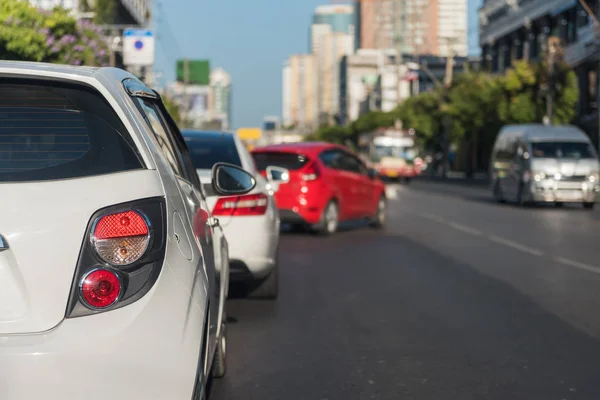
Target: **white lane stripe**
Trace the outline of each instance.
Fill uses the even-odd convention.
[[[503,245],[528,253],[535,256],[542,256],[543,252],[537,249],[525,246],[520,244],[498,236],[490,235],[489,238],[490,240]]]
[[[579,269],[598,274],[600,274],[600,268],[589,265],[561,257],[555,257],[554,260],[565,265],[571,266]]]
[[[441,223],[445,223],[446,222],[443,218],[433,214],[427,213],[420,213],[419,215],[430,220]]]
[[[483,234],[482,232],[478,230],[465,225],[450,221],[448,224],[449,225],[455,229],[463,232],[477,236],[482,236]]]

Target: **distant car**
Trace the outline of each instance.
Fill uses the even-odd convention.
[[[275,196],[280,215],[281,222],[307,226],[322,234],[328,235],[336,232],[341,221],[367,218],[373,227],[380,228],[384,226],[386,218],[386,207],[385,186],[377,176],[377,172],[368,168],[361,159],[344,146],[318,142],[304,142],[300,143],[271,145],[254,149],[252,153],[257,167],[263,175],[268,175],[270,167],[286,168],[289,172],[289,182],[280,184]]]
[[[251,289],[249,297],[264,298],[277,298],[279,289],[279,272],[278,255],[280,222],[273,194],[272,185],[256,169],[252,158],[243,142],[234,133],[191,130],[183,130],[183,134],[190,150],[191,159],[206,192],[208,205],[224,231],[229,243],[230,271],[230,281],[247,283]],[[223,162],[240,167],[249,172],[256,180],[256,187],[246,195],[233,197],[224,197],[212,191],[211,170],[217,162]]]
[[[228,280],[227,242],[200,193],[200,185],[181,134],[157,94],[128,72],[113,68],[86,68],[48,64],[1,61],[0,72],[0,236],[0,397],[13,400],[46,399],[50,400],[84,398],[89,400],[162,399],[205,399],[208,377],[225,375],[226,344],[225,285]],[[240,195],[252,190],[256,181],[240,168],[219,163],[213,170],[215,187],[221,194]]]

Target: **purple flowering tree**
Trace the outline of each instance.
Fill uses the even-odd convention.
[[[77,21],[64,10],[58,9],[52,12],[39,10],[22,1],[16,0],[0,0],[0,59],[49,62],[77,65],[98,66],[107,65],[109,61],[109,50],[99,28],[87,21]]]

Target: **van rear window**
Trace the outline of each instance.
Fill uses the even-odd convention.
[[[270,166],[285,168],[291,171],[300,169],[306,165],[309,159],[305,156],[301,154],[277,152],[255,152],[257,153],[252,153],[256,166],[259,171],[263,171]]]
[[[86,86],[50,81],[23,79],[0,78],[0,182],[41,181],[91,176],[144,168],[140,160],[126,129],[115,112],[101,94]]]

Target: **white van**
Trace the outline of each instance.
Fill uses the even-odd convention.
[[[597,154],[588,136],[575,126],[548,126],[540,124],[528,124],[526,125],[510,125],[503,127],[497,137],[493,150],[490,168],[493,196],[498,202],[513,201],[522,205],[540,202],[552,202],[559,206],[566,202],[583,204],[584,208],[593,209],[597,194],[600,190],[599,180],[600,166]]]

